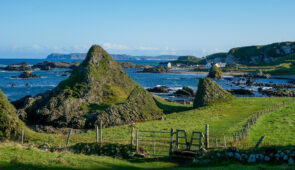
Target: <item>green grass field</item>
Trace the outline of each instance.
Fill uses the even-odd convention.
[[[156,120],[136,123],[136,129],[145,130],[168,131],[172,128],[177,129],[182,129],[187,130],[189,137],[192,131],[200,131],[204,132],[205,124],[210,124],[210,135],[212,139],[217,138],[223,138],[224,135],[229,138],[244,127],[251,116],[258,111],[260,111],[279,103],[286,101],[293,102],[289,106],[281,108],[260,118],[256,124],[252,126],[249,135],[245,141],[247,144],[241,146],[246,149],[253,147],[261,136],[267,136],[264,145],[283,145],[294,144],[294,140],[295,108],[295,98],[263,97],[257,98],[236,98],[231,101],[197,109],[193,109],[191,105],[184,105],[168,102],[157,97],[157,104],[167,113],[164,120]],[[126,160],[100,156],[88,156],[81,154],[75,154],[68,152],[57,153],[45,152],[39,150],[28,146],[32,144],[36,146],[47,143],[51,146],[65,146],[67,136],[60,134],[51,134],[39,133],[26,129],[25,136],[25,147],[18,144],[4,143],[0,145],[0,168],[7,169],[16,169],[20,168],[27,169],[45,168],[50,169],[95,169],[99,168],[104,169],[113,169],[152,168],[168,168],[175,167],[180,168],[194,165],[161,160],[150,159],[144,160]],[[105,143],[116,143],[129,144],[131,136],[131,128],[127,125],[122,126],[117,126],[103,129],[103,137]],[[279,169],[288,167],[285,165],[278,165],[274,166],[264,165],[250,165],[232,164],[228,166],[214,167],[206,167],[209,169],[253,169],[269,168]],[[75,134],[71,136],[70,145],[85,142],[90,143],[95,141],[95,131],[90,129],[87,133]],[[280,134],[279,138],[276,134]]]
[[[24,147],[18,144],[6,143],[1,143],[0,148],[0,169],[23,169],[27,170],[34,169],[47,169],[51,170],[59,169],[63,170],[70,169],[169,169],[173,168],[178,169],[185,169],[189,168],[198,169],[247,169],[251,170],[272,169],[291,169],[295,167],[284,165],[278,165],[256,164],[252,165],[236,164],[225,164],[218,166],[214,166],[196,167],[192,164],[188,164],[183,162],[171,161],[164,159],[137,159],[127,160],[117,159],[109,157],[103,156],[92,156],[80,154],[74,154],[70,152],[64,152],[60,153],[56,152],[46,152],[30,147]]]

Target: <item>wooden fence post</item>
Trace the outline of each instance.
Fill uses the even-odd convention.
[[[259,147],[259,146],[262,142],[264,140],[265,136],[264,137],[263,135],[257,143],[255,147],[255,149]]]
[[[100,143],[101,145],[103,141],[102,134],[102,121],[101,119],[99,124],[100,126]]]
[[[139,150],[139,130],[137,128],[136,139],[136,151],[138,154]]]
[[[134,144],[134,126],[131,126],[131,150]]]
[[[224,134],[224,147],[226,147],[226,138]]]
[[[156,148],[156,140],[155,131],[154,133],[153,146],[153,153],[155,156]]]
[[[99,133],[98,135],[99,131],[98,126],[96,126],[96,143],[100,142],[99,141]]]
[[[205,144],[205,148],[208,149],[209,147],[209,124],[206,124],[205,129],[205,142],[206,140]]]
[[[24,129],[22,129],[21,132],[21,144],[25,143],[24,142]]]
[[[67,146],[68,146],[71,134],[72,129],[69,129],[68,134],[66,145]]]
[[[171,128],[170,135],[170,142],[169,155],[171,155],[173,151],[172,152],[173,148],[173,140],[174,130],[175,129]]]

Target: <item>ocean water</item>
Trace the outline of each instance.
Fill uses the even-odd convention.
[[[57,73],[60,72],[66,71],[69,69],[56,69],[49,71],[43,71],[37,70],[32,73],[38,75],[42,78],[34,79],[12,79],[11,76],[17,76],[21,74],[21,72],[12,72],[0,71],[0,89],[5,93],[9,100],[13,101],[21,98],[28,95],[34,96],[40,93],[42,93],[53,88],[58,85],[61,81],[66,79],[68,77],[60,76],[64,73]],[[205,77],[205,75],[191,74],[185,74],[171,73],[167,74],[147,73],[136,73],[140,69],[125,69],[128,75],[132,78],[138,83],[145,88],[156,87],[154,86],[163,85],[175,90],[182,88],[183,86],[187,86],[191,87],[196,90],[199,78]],[[10,64],[15,64],[23,62],[27,62],[31,65],[41,62],[46,61],[41,59],[0,59],[0,67],[4,67]],[[241,88],[233,85],[226,80],[219,80],[216,82],[226,89]],[[287,83],[287,80],[277,79],[258,79],[255,81],[267,83],[271,81],[275,83]],[[136,64],[140,64],[157,65],[160,61],[142,61],[136,60],[131,62]],[[164,98],[173,99],[183,99],[169,96],[163,96]],[[254,93],[258,96],[262,96],[260,93]],[[29,86],[25,86],[28,82]],[[12,87],[13,84],[16,87]]]

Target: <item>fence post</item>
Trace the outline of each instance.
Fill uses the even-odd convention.
[[[96,126],[96,143],[100,142],[99,141],[99,133],[98,135],[99,131],[98,126]]]
[[[206,141],[205,146],[207,150],[209,147],[209,124],[206,124],[205,129],[205,135]]]
[[[156,135],[155,137],[155,133],[154,131],[154,135],[153,146],[153,153],[155,156],[155,150],[156,140],[155,142]]]
[[[139,130],[137,128],[136,139],[136,151],[138,154],[139,150]]]
[[[179,138],[179,133],[177,132],[179,132],[177,128],[176,131],[176,149],[178,149],[178,143],[179,141],[178,142]]]
[[[21,144],[25,143],[24,142],[24,129],[22,129],[21,132]]]
[[[217,138],[215,138],[216,148],[218,148],[218,143]]]
[[[174,130],[175,129],[171,128],[170,135],[170,142],[169,155],[173,154],[172,153],[173,147],[173,140]]]
[[[259,146],[262,142],[264,140],[265,136],[264,137],[263,135],[257,143],[255,147],[255,149],[259,147]]]
[[[99,124],[100,126],[100,143],[101,145],[103,140],[102,135],[102,121],[101,119]]]
[[[224,147],[226,147],[226,138],[224,134]]]
[[[66,145],[67,146],[68,146],[71,134],[72,129],[69,129],[68,134]]]
[[[131,126],[131,150],[134,144],[134,126]]]

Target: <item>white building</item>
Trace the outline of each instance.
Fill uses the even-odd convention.
[[[222,68],[226,66],[226,63],[224,63],[218,62],[220,63],[216,63],[215,65],[220,68]]]
[[[166,68],[171,68],[172,66],[171,62],[162,62],[164,63],[160,63],[159,66],[168,67]]]

